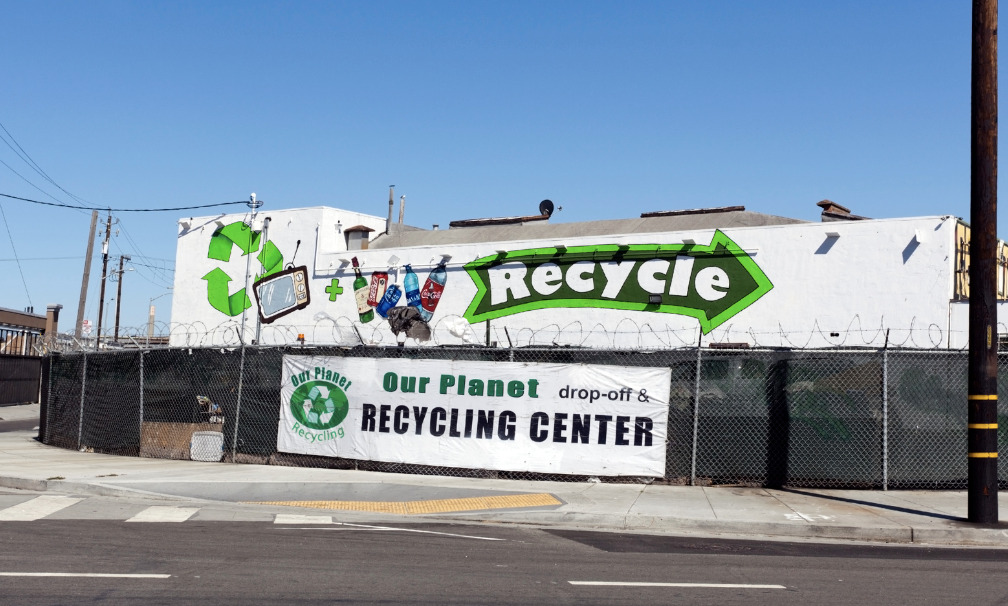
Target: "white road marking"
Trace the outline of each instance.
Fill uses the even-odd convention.
[[[126,522],[185,522],[200,509],[194,508],[167,506],[152,506],[145,509],[134,516],[126,520]]]
[[[328,525],[333,524],[332,516],[323,516],[296,514],[277,514],[274,519],[274,524],[305,524]]]
[[[77,503],[84,499],[63,496],[43,495],[17,505],[0,510],[0,521],[32,521],[45,517]]]
[[[0,577],[77,577],[100,578],[143,578],[158,579],[169,578],[173,575],[167,574],[129,574],[125,573],[121,574],[111,573],[71,573],[49,572],[0,572]]]
[[[372,530],[409,532],[423,534],[429,534],[462,538],[467,538],[480,540],[497,541],[502,541],[507,540],[501,538],[485,537],[470,535],[415,529],[377,526],[369,525],[336,522],[335,524],[342,526]]]
[[[291,515],[290,518],[302,517],[310,519],[306,521],[291,520],[282,522],[275,520],[274,524],[296,524],[301,523],[330,525],[345,528],[290,528],[290,530],[331,530],[356,529],[372,531],[393,531],[435,535],[478,540],[495,541],[504,541],[507,539],[460,534],[407,528],[376,526],[372,525],[332,522],[331,518],[327,521],[320,521],[326,516],[297,516]],[[278,514],[277,516],[278,520],[282,514]]]
[[[750,584],[728,584],[706,583],[678,583],[656,582],[617,582],[595,581],[569,581],[570,585],[602,586],[654,587],[700,588],[750,589],[787,589],[782,585]]]

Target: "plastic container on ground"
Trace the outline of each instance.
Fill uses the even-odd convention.
[[[190,459],[196,461],[219,462],[223,456],[223,433],[214,431],[197,431],[192,434],[190,446]]]

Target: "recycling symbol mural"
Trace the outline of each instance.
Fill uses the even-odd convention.
[[[241,252],[242,257],[259,251],[261,244],[261,231],[254,230],[242,221],[237,221],[216,229],[210,239],[207,258],[226,263],[230,261],[233,249],[237,247]],[[235,317],[253,305],[244,287],[231,294],[229,285],[233,278],[221,268],[216,267],[201,278],[207,281],[207,291],[208,301],[212,307],[229,316]],[[267,241],[256,258],[263,268],[263,274],[255,276],[255,281],[283,270],[284,261],[282,253],[272,242]]]

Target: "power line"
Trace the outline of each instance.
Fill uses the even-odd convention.
[[[134,256],[140,259],[135,258],[131,261],[131,265],[135,266],[138,271],[138,275],[148,282],[158,286],[171,286],[173,281],[173,277],[167,273],[175,270],[166,268],[166,264],[170,263],[173,265],[174,261],[165,261],[159,265],[154,264],[157,260],[153,259],[142,253],[137,243],[130,234],[123,222],[117,220],[119,227],[116,233],[123,235],[133,251]],[[143,274],[149,274],[149,277]]]
[[[13,173],[24,181],[29,185],[37,190],[41,193],[57,201],[57,198],[39,187],[26,177],[21,174],[8,164],[2,160],[0,160],[0,164],[6,167]],[[40,204],[51,204],[53,203],[41,202],[36,202]],[[53,205],[59,205],[58,203]]]
[[[199,209],[235,205],[247,205],[247,201],[241,201],[217,203],[204,205],[142,209],[130,209],[75,205],[52,202],[47,202],[15,196],[8,194],[0,193],[0,197],[36,204],[81,210],[93,210],[111,212],[164,212]]]
[[[30,257],[0,258],[0,262],[7,262],[16,261],[20,262],[31,261],[46,261],[69,260],[78,260],[82,257],[78,255],[78,256],[48,257]]]
[[[0,127],[7,136],[5,137],[0,137],[9,148],[25,163],[48,182],[73,199],[82,203],[88,202],[82,199],[66,190],[52,179],[33,159],[8,130],[4,124],[0,121]]]
[[[33,305],[21,263],[18,258],[13,238],[2,205],[0,205],[0,217],[2,217],[7,233],[11,243],[12,249],[22,282],[24,286],[29,305],[33,307]]]

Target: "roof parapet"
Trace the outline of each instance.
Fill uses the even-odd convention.
[[[548,221],[549,215],[530,215],[528,216],[522,216],[508,217],[456,220],[449,223],[450,228],[474,227],[487,226],[517,224],[523,224],[528,222],[541,221]]]
[[[640,218],[647,218],[678,216],[736,212],[745,211],[745,206],[727,206],[725,207],[718,207],[695,209],[674,210],[664,211],[658,211],[641,213]]]

